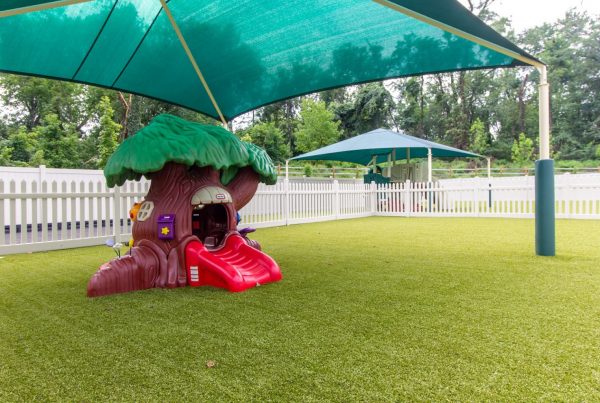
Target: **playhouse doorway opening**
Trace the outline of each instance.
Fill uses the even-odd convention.
[[[228,231],[229,225],[228,211],[223,204],[198,205],[192,212],[192,233],[199,238],[202,243],[209,249],[219,247],[223,241]]]

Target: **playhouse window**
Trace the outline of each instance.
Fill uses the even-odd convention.
[[[144,221],[150,216],[152,212],[154,207],[154,203],[151,201],[147,201],[143,202],[137,214],[137,221]]]

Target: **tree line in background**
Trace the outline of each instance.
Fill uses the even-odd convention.
[[[265,148],[275,162],[381,127],[404,131],[409,134],[471,151],[522,166],[528,165],[536,158],[538,130],[537,72],[532,67],[458,72],[389,80],[326,91],[268,105],[237,119],[234,126],[239,137]],[[158,113],[171,113],[187,119],[212,124],[220,122],[183,108],[142,97],[84,85],[15,75],[0,75],[0,92],[5,111],[0,118],[0,165],[76,168],[102,168],[118,143],[144,126]],[[600,159],[600,20],[583,12],[572,10],[554,23],[532,28],[518,35],[514,33],[508,19],[500,18],[488,10],[490,0],[469,7],[502,34],[548,64],[552,98],[552,156],[559,161]]]

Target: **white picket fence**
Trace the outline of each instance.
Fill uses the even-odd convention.
[[[377,190],[377,215],[414,216],[493,217],[520,218],[533,218],[535,214],[535,189],[534,184],[529,185],[499,186],[490,185],[467,188],[446,183],[407,183],[380,185]],[[557,184],[555,190],[555,209],[557,218],[584,219],[600,219],[600,183],[592,184]]]
[[[242,218],[241,226],[264,227],[314,222],[376,215],[415,217],[423,216],[528,218],[534,216],[535,192],[532,183],[503,186],[478,183],[471,187],[449,181],[434,183],[400,183],[381,185],[334,181],[309,183],[284,180],[273,186],[260,185],[253,200],[240,211]],[[0,237],[0,255],[104,244],[108,239],[129,240],[132,224],[127,214],[133,203],[143,198],[149,186],[149,182],[127,183],[121,187],[108,190],[103,179],[95,178],[91,180],[38,180],[31,178],[18,181],[0,179],[0,228],[4,229],[4,236]],[[556,192],[556,210],[558,218],[600,219],[600,180],[589,183],[557,183]]]

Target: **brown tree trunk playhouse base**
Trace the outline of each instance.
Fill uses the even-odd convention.
[[[105,174],[109,186],[120,185],[128,179],[138,179],[143,175],[151,180],[149,192],[141,203],[137,203],[130,213],[133,223],[133,245],[128,254],[103,264],[89,281],[87,295],[93,297],[157,287],[170,288],[188,286],[216,286],[235,292],[242,291],[255,286],[278,281],[282,278],[279,267],[273,259],[261,251],[258,242],[248,239],[247,230],[237,231],[238,211],[251,200],[260,182],[275,183],[276,175],[272,162],[264,150],[239,140],[234,135],[222,128],[189,122],[170,115],[160,115],[145,128],[122,143],[107,163]]]

